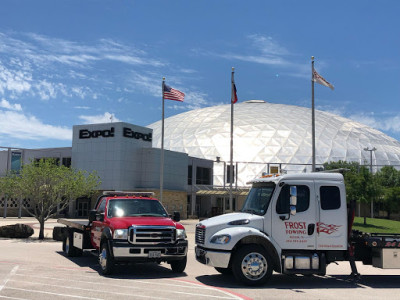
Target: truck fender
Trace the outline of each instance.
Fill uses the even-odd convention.
[[[112,256],[113,256],[113,246],[112,239],[113,241],[112,233],[110,229],[111,228],[106,227],[103,231],[101,237],[100,245],[105,242],[108,243],[109,250]]]
[[[279,254],[276,246],[272,240],[264,233],[254,228],[242,226],[232,227],[226,228],[215,233],[211,238],[211,239],[215,236],[226,235],[230,235],[231,238],[229,243],[224,245],[213,244],[213,248],[223,250],[229,250],[233,253],[244,244],[255,244],[263,246],[266,249],[272,260],[274,265],[274,270],[281,273],[281,262]],[[233,254],[231,258],[232,261]]]

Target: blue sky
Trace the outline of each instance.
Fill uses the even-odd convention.
[[[233,0],[175,1],[122,1],[78,0],[58,1],[2,0],[0,14],[0,146],[32,148],[71,146],[72,126],[77,124],[109,122],[112,115],[114,121],[122,121],[145,126],[161,119],[161,77],[166,77],[167,84],[186,93],[185,102],[166,101],[166,117],[197,108],[230,103],[230,68],[235,66],[235,78],[239,100],[263,99],[269,102],[311,107],[311,56],[315,56],[315,68],[321,75],[335,86],[335,91],[317,84],[315,90],[316,109],[328,111],[364,123],[400,140],[400,33],[400,1],[238,1]]]

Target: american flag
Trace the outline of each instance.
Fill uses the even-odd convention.
[[[314,69],[313,70],[313,74],[312,79],[313,81],[330,88],[332,90],[334,90],[334,86],[325,79]]]
[[[178,101],[183,102],[185,94],[182,92],[178,90],[172,88],[165,84],[164,83],[164,88],[163,95],[164,99],[166,99]]]

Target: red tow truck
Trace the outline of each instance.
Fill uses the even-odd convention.
[[[110,275],[113,271],[115,264],[131,262],[166,262],[170,264],[173,272],[182,273],[186,268],[188,244],[185,229],[180,222],[180,213],[175,211],[173,217],[169,216],[162,204],[153,197],[153,193],[139,192],[124,192],[106,191],[98,199],[94,209],[89,212],[89,221],[79,220],[58,219],[59,223],[66,225],[64,232],[63,245],[63,251],[68,257],[82,255],[83,251],[89,251],[97,255],[100,266],[100,272],[104,275]]]

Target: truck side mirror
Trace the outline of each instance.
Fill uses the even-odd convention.
[[[290,206],[290,215],[294,216],[295,214],[296,216],[296,206]]]
[[[89,215],[88,220],[89,218],[89,223],[91,223],[96,220],[96,217],[97,211],[94,209],[89,211]]]
[[[177,222],[179,222],[181,220],[180,216],[180,212],[176,211],[174,211],[173,216],[173,220]]]

